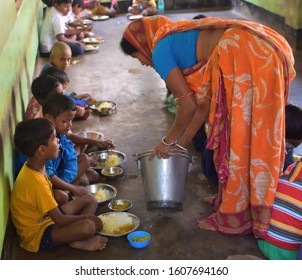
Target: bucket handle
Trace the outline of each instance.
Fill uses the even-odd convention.
[[[137,163],[137,166],[140,171],[141,168],[140,161],[138,159],[140,155],[141,154],[136,154],[138,153],[132,155]]]

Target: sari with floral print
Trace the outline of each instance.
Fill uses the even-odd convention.
[[[243,235],[253,233],[260,237],[265,237],[269,226],[271,208],[274,201],[275,193],[279,175],[282,170],[285,152],[285,123],[284,108],[289,92],[289,84],[295,75],[293,54],[290,46],[282,36],[273,30],[258,23],[229,19],[208,18],[197,20],[185,20],[173,22],[162,16],[157,16],[137,20],[128,25],[123,36],[151,62],[153,49],[160,40],[171,33],[197,29],[201,30],[222,28],[226,29],[220,40],[207,61],[202,61],[190,68],[182,70],[189,86],[196,94],[197,104],[205,98],[211,98],[209,118],[208,141],[207,147],[214,150],[214,160],[219,179],[219,190],[213,204],[214,213],[205,220],[218,231],[227,234]]]

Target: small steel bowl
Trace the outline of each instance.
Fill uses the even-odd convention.
[[[103,139],[104,137],[104,135],[102,133],[94,131],[80,131],[82,132],[78,132],[77,134],[89,139],[95,140],[99,140],[99,141]]]
[[[113,211],[120,212],[128,211],[132,206],[132,202],[126,199],[118,199],[114,200],[111,200],[108,205],[108,208]]]
[[[111,166],[113,167],[105,167],[105,168],[101,170],[102,175],[108,178],[116,178],[122,175],[123,173],[123,169],[121,167],[115,166]]]

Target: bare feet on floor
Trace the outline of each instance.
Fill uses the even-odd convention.
[[[204,195],[201,197],[202,201],[207,203],[212,204],[216,196],[215,194],[206,194],[208,195]]]
[[[207,218],[202,218],[204,219],[198,220],[198,227],[205,230],[212,231],[218,231],[205,219]]]
[[[100,235],[95,235],[95,236],[85,240],[80,241],[76,241],[69,244],[72,248],[81,249],[88,251],[93,251],[102,250],[105,248],[108,241],[109,240],[105,237],[99,236]]]

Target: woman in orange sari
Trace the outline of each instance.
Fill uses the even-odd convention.
[[[214,160],[219,179],[219,190],[213,201],[214,214],[197,222],[200,228],[228,234],[241,235],[252,233],[260,237],[266,236],[270,219],[270,214],[275,195],[278,178],[283,166],[285,151],[284,107],[289,93],[289,84],[295,75],[292,51],[285,39],[272,29],[257,23],[228,19],[208,18],[197,20],[185,20],[173,22],[164,16],[157,16],[137,20],[129,24],[124,33],[120,44],[123,51],[137,59],[144,65],[151,66],[158,72],[177,101],[178,109],[173,125],[154,150],[150,157],[167,158],[171,148],[185,149],[197,131],[207,118],[209,127],[207,147],[214,150]]]

